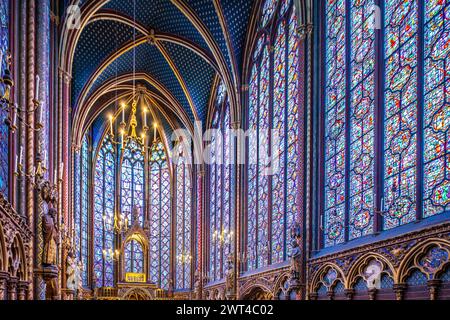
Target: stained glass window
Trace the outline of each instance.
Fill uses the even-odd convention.
[[[121,212],[123,216],[127,218],[130,224],[134,224],[134,218],[132,213],[134,207],[137,207],[140,212],[139,219],[141,226],[143,226],[144,196],[144,156],[138,143],[132,138],[127,144],[124,150],[121,169]]]
[[[134,239],[126,243],[125,248],[125,273],[136,273],[140,274],[144,273],[144,253],[142,243]]]
[[[374,0],[356,1],[351,10],[351,29],[350,33],[351,39],[350,58],[350,117],[349,121],[350,131],[349,147],[350,151],[349,157],[350,165],[349,182],[350,209],[349,220],[349,240],[373,233],[374,186],[375,182],[374,139],[375,126],[374,128],[375,114],[374,100],[375,88],[375,31],[372,26],[374,19]]]
[[[301,130],[299,101],[300,87],[300,60],[299,37],[297,33],[297,22],[292,1],[274,1],[273,8],[267,1],[266,5],[269,11],[263,14],[263,26],[267,15],[271,14],[271,19],[276,19],[273,24],[273,30],[261,29],[253,55],[253,61],[249,83],[249,97],[248,128],[252,133],[248,142],[247,187],[247,269],[252,270],[285,261],[289,244],[288,232],[299,213],[299,190],[300,142],[299,138]],[[269,49],[273,47],[273,52]]]
[[[153,145],[150,158],[150,179],[150,272],[150,278],[153,283],[164,289],[168,289],[169,285],[170,273],[171,240],[171,203],[170,174],[164,146],[160,141]]]
[[[80,238],[81,248],[80,252],[81,260],[87,265],[89,261],[88,259],[89,255],[89,239],[88,235],[89,227],[89,198],[90,154],[90,150],[89,141],[87,135],[86,135],[83,140],[81,152],[81,182],[80,180],[81,186],[81,203],[80,228]],[[88,284],[88,269],[84,268],[83,283],[86,287]]]
[[[325,64],[328,66],[326,71],[325,106],[325,202],[324,227],[325,247],[344,242],[345,198],[346,191],[345,182],[345,164],[346,160],[345,149],[346,140],[345,133],[346,122],[345,107],[346,92],[345,87],[346,68],[345,64],[346,46],[345,48],[346,37],[345,26],[347,13],[344,0],[327,1],[326,16],[326,43]]]
[[[209,277],[211,281],[223,279],[224,275],[226,260],[231,253],[232,237],[234,233],[234,223],[232,207],[233,171],[233,167],[231,164],[231,151],[232,143],[229,131],[231,127],[229,98],[226,94],[221,92],[221,84],[217,90],[216,96],[224,95],[223,99],[216,99],[215,111],[212,123],[212,128],[216,130],[218,134],[212,136],[210,148],[211,152],[210,157],[211,162],[209,168],[210,172],[209,176],[210,180],[210,196],[209,221],[210,225],[209,232]]]
[[[76,253],[76,257],[78,261],[82,261],[85,266],[87,266],[89,262],[89,238],[88,234],[89,226],[89,202],[90,197],[89,193],[90,151],[89,140],[87,135],[85,135],[82,142],[82,146],[80,152],[75,154],[74,163],[74,221],[75,241],[77,250]],[[82,277],[84,286],[88,286],[88,268],[84,268]]]
[[[81,175],[82,177],[80,164],[81,162],[81,153],[75,153],[74,156],[74,203],[73,201],[74,206],[73,211],[74,217],[75,245],[77,249],[81,248],[81,226]],[[76,258],[80,260],[81,254],[80,250],[76,250]]]
[[[345,0],[333,0],[326,3],[325,91],[325,146],[325,189],[323,229],[323,245],[327,247],[380,231],[387,230],[448,211],[450,203],[450,178],[449,123],[450,109],[447,102],[447,90],[449,39],[449,5],[446,1],[388,0],[378,9],[381,14],[381,30],[376,30],[375,4],[374,0],[356,1],[346,1],[352,6],[345,6]],[[381,172],[379,181],[374,178],[377,162]],[[374,208],[380,213],[379,224],[375,224]],[[375,142],[377,136],[381,136],[377,149]],[[376,92],[382,93],[380,99],[375,98]],[[376,187],[382,191],[376,198]],[[377,33],[381,41],[377,43]]]
[[[262,26],[266,26],[271,18],[273,17],[278,1],[276,0],[266,0],[263,7],[262,12],[262,17],[261,22]]]
[[[180,157],[181,162],[176,164],[176,204],[176,232],[175,236],[176,240],[176,266],[175,281],[177,289],[191,289],[191,269],[193,259],[191,249],[191,205],[192,193],[191,186],[192,188],[190,170],[183,157]]]
[[[450,69],[450,5],[449,1],[425,1],[425,28],[424,33],[425,53],[424,74],[425,78],[424,99],[424,137],[425,141],[424,156],[424,196],[423,213],[425,218],[450,210],[450,87],[449,83]]]
[[[112,260],[108,256],[104,254],[104,251],[114,250],[114,235],[110,221],[114,221],[115,189],[116,184],[115,181],[116,160],[114,147],[108,137],[103,143],[96,160],[94,188],[94,259],[93,263],[94,271],[94,275],[96,280],[95,287],[110,287],[114,286],[114,265]]]
[[[8,199],[9,175],[9,154],[8,150],[9,144],[9,130],[8,126],[5,122],[5,120],[8,116],[7,112],[1,108],[0,111],[0,192]],[[1,77],[3,77],[4,71],[7,65],[7,58],[9,47],[9,0],[0,0],[0,56],[1,58],[0,63]],[[4,89],[3,84],[0,84],[0,95],[2,95]]]
[[[418,39],[417,35],[418,27],[418,1],[410,1],[390,0],[385,3],[385,63],[386,67],[385,84],[385,140],[384,205],[387,213],[384,218],[383,229],[389,229],[414,221],[416,217],[416,210],[417,138],[417,87]]]

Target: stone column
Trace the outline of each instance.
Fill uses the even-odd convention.
[[[204,209],[204,192],[203,192],[205,172],[200,164],[196,171],[197,177],[196,185],[197,191],[197,207],[196,205],[197,213],[197,263],[195,285],[198,285],[194,289],[196,298],[200,300],[203,295],[203,285],[204,269],[203,262],[204,256],[203,251],[205,246],[203,237]]]
[[[347,300],[353,300],[353,297],[355,293],[354,289],[345,289],[345,292],[344,290]]]
[[[35,146],[37,146],[37,154],[41,161],[44,161],[44,151],[48,155],[46,158],[47,162],[42,164],[47,170],[42,178],[48,180],[51,178],[49,172],[53,172],[50,166],[51,152],[49,146],[50,114],[51,116],[50,99],[50,19],[50,2],[45,0],[35,0],[36,6],[36,25],[35,23],[36,35],[35,49],[36,55],[36,74],[40,77],[39,88],[39,97],[34,98],[39,101],[39,114],[43,111],[43,128],[35,134]],[[46,205],[43,200],[40,194],[40,190],[36,190],[35,201],[35,226],[34,230],[35,234],[36,262],[36,267],[41,268],[44,243],[42,232],[42,218],[46,209]],[[41,278],[38,285],[36,299],[44,299],[45,286]]]
[[[441,284],[441,280],[429,280],[427,284],[430,292],[430,300],[437,300],[438,290]]]
[[[9,278],[9,274],[5,272],[1,272],[0,270],[0,301],[2,301],[6,299],[7,293],[7,282]]]
[[[8,300],[17,300],[17,289],[18,279],[15,277],[11,277],[8,282],[7,284],[8,296]]]
[[[242,148],[245,142],[237,138],[234,144],[232,141],[231,145],[234,146],[234,167],[235,171],[234,176],[235,184],[234,182],[235,189],[230,191],[233,193],[235,201],[234,204],[234,248],[231,249],[234,250],[233,258],[234,260],[234,274],[233,293],[229,295],[229,300],[234,300],[238,299],[239,295],[238,281],[241,270],[241,260],[242,256],[241,251],[241,237],[242,215],[242,200],[241,196],[243,192],[242,188],[241,174],[243,167],[241,164],[241,157],[245,156],[245,152]],[[232,128],[236,132],[241,129],[241,121],[235,121],[231,124]]]
[[[19,281],[17,288],[17,298],[20,302],[21,301],[27,300],[27,295],[29,284],[28,282],[24,281]]]
[[[26,55],[27,59],[26,64],[27,62],[27,107],[28,111],[27,120],[28,125],[26,135],[26,171],[27,175],[32,176],[34,173],[35,160],[34,162],[35,153],[34,155],[35,137],[34,130],[35,116],[32,111],[35,109],[35,53],[35,15],[36,9],[35,0],[27,1],[27,34],[28,38]],[[34,216],[35,214],[34,209],[35,205],[34,200],[34,187],[28,180],[25,184],[26,190],[26,214],[31,229],[33,230],[35,225]],[[34,275],[34,298],[39,299],[42,295],[42,283],[37,275]],[[31,241],[29,254],[30,258],[35,256],[34,245],[33,241]],[[36,268],[36,262],[33,260],[33,267]]]
[[[376,300],[376,295],[378,291],[376,288],[373,288],[368,290],[369,295],[369,299],[373,301],[374,300]]]
[[[394,285],[393,289],[396,295],[396,300],[403,300],[404,293],[406,289],[406,285],[404,284],[394,284]]]

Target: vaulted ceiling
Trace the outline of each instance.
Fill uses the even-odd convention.
[[[197,120],[206,121],[211,91],[217,76],[224,77],[228,75],[229,83],[236,86],[239,82],[242,68],[243,50],[248,25],[253,6],[257,0],[86,0],[80,2],[81,11],[90,15],[77,40],[72,62],[72,105],[75,110],[90,105],[92,109],[86,112],[100,117],[112,105],[105,102],[112,98],[112,90],[116,91],[115,79],[122,77],[123,92],[127,91],[126,86],[130,87],[133,71],[144,76],[139,81],[144,82],[149,92],[161,98],[161,105],[167,107],[166,116],[171,116],[182,125]],[[94,1],[96,6],[95,10],[88,11]],[[94,128],[101,127],[96,123]]]

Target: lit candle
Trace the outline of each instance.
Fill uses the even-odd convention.
[[[156,141],[157,128],[157,124],[155,121],[154,126],[154,141]]]
[[[19,157],[20,156],[16,155],[15,166],[15,172],[18,173],[19,173]]]
[[[22,166],[23,162],[23,146],[20,147],[20,153],[19,162]]]
[[[18,105],[16,102],[14,105],[13,111],[12,109],[13,114],[13,118],[12,125],[14,129],[16,127],[17,117]]]
[[[59,167],[60,173],[59,178],[61,182],[63,180],[64,168],[64,162],[61,162],[60,165],[60,169]]]
[[[57,183],[57,168],[55,168],[54,171],[53,179],[54,181],[54,185],[58,184]]]
[[[144,127],[147,127],[147,110],[145,106],[144,109],[143,115],[144,119]]]
[[[48,151],[44,150],[43,157],[43,163],[45,167],[47,163],[47,152]]]
[[[111,136],[114,136],[113,131],[113,117],[111,114],[110,119],[110,124]]]
[[[39,91],[40,79],[39,75],[36,75],[36,85],[35,96],[35,100],[39,101]]]

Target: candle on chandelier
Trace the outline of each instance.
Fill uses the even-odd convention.
[[[36,75],[36,83],[35,96],[35,100],[38,101],[39,101],[39,91],[40,79],[39,75]]]
[[[16,153],[15,166],[15,172],[18,173],[19,173],[19,164],[18,166],[19,162],[19,157]]]
[[[110,126],[111,136],[114,136],[113,131],[113,115],[110,115]]]
[[[122,104],[122,123],[125,123],[125,111],[126,105],[124,104]]]
[[[19,164],[21,164],[22,166],[23,162],[23,146],[21,146],[20,149],[20,153],[19,153],[20,155],[19,160]]]
[[[43,162],[44,166],[45,167],[47,163],[47,152],[48,151],[44,150],[42,162]]]
[[[156,141],[157,129],[158,126],[156,122],[154,124],[154,141]]]
[[[59,180],[61,181],[63,180],[64,168],[64,162],[61,162],[60,165],[59,171],[60,169],[59,176]]]
[[[147,109],[148,108],[144,107],[143,115],[144,119],[144,127],[147,127]]]
[[[54,171],[53,179],[54,181],[54,185],[58,184],[57,183],[57,168],[55,168]]]
[[[16,102],[14,105],[13,111],[12,109],[13,114],[12,127],[15,128],[16,128],[17,116],[18,105]]]

